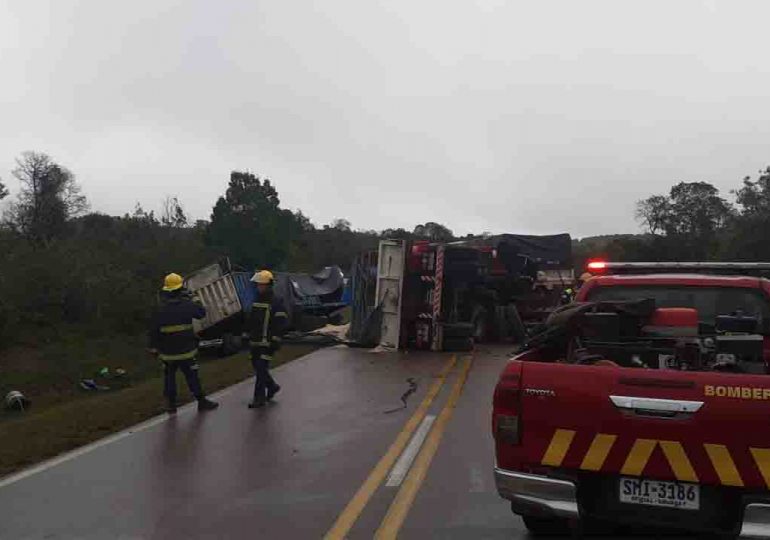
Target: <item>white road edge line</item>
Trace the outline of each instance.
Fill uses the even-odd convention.
[[[99,440],[45,461],[23,470],[0,479],[0,488],[2,488],[81,456],[99,448],[118,441],[129,436],[143,431],[170,420],[173,416],[162,414]],[[253,377],[242,381],[208,396],[212,398],[221,397],[248,383],[253,384]],[[181,407],[176,416],[192,411],[197,406],[195,401]]]
[[[436,417],[435,415],[426,415],[407,446],[393,467],[386,482],[386,487],[396,487],[400,486],[406,476],[425,440]]]

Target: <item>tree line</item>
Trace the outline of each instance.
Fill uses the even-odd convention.
[[[158,214],[138,206],[122,216],[110,216],[92,211],[72,171],[45,154],[29,151],[18,158],[12,174],[20,182],[20,193],[9,202],[0,224],[0,338],[3,345],[21,341],[36,343],[41,339],[54,339],[73,325],[96,332],[141,332],[153,305],[162,276],[171,271],[186,273],[227,256],[235,268],[251,271],[260,267],[309,273],[328,265],[339,265],[346,269],[358,254],[376,249],[381,238],[420,239],[447,241],[459,239],[447,226],[433,222],[419,224],[412,229],[356,230],[343,217],[319,227],[301,212],[283,208],[273,181],[248,172],[232,171],[225,193],[215,202],[209,220],[191,220],[178,197],[165,197]],[[599,256],[628,261],[655,260],[770,260],[770,246],[765,237],[770,228],[770,166],[753,179],[748,177],[732,192],[732,203],[708,182],[678,182],[665,194],[653,195],[637,203],[636,215],[643,233],[590,238],[575,242],[575,266],[581,268],[586,258]],[[6,186],[0,181],[0,199],[10,197]]]
[[[190,220],[179,198],[170,196],[162,200],[159,214],[137,205],[132,212],[117,217],[92,211],[73,172],[44,153],[26,152],[17,158],[13,175],[20,185],[20,192],[6,207],[0,227],[0,347],[19,342],[35,344],[42,340],[55,340],[73,327],[96,332],[117,332],[134,333],[143,331],[163,275],[172,271],[186,273],[227,256],[235,268],[251,271],[261,267],[310,273],[330,264],[347,267],[360,252],[377,249],[379,240],[385,237],[420,238],[444,241],[455,238],[451,231],[438,223],[420,224],[412,230],[355,231],[347,220],[341,218],[318,228],[301,212],[283,208],[274,183],[251,173],[233,171],[226,192],[216,201],[209,220]],[[0,180],[0,200],[10,197],[7,188]]]
[[[756,177],[746,176],[739,186],[729,192],[733,201],[729,200],[713,185],[707,182],[679,182],[672,186],[667,194],[653,195],[637,203],[635,216],[643,230],[641,235],[619,235],[586,239],[575,244],[576,267],[581,268],[584,260],[591,257],[604,257],[620,261],[770,261],[770,244],[767,240],[770,229],[770,167],[759,171]]]

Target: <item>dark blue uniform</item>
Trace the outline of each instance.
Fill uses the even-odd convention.
[[[199,402],[205,398],[198,375],[198,366],[196,360],[198,352],[198,339],[193,330],[193,319],[203,319],[207,313],[204,307],[193,301],[180,291],[162,293],[161,304],[153,316],[149,334],[150,347],[158,351],[158,357],[164,364],[164,393],[171,407],[175,406],[177,395],[176,370],[182,371],[191,392]]]
[[[273,395],[279,387],[272,377],[269,372],[269,366],[274,354],[280,347],[282,337],[287,329],[288,317],[283,302],[271,292],[263,294],[257,292],[256,299],[253,304],[247,320],[247,326],[250,342],[251,360],[256,376],[254,392],[254,404],[262,404]]]

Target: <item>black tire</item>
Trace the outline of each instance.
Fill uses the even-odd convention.
[[[473,350],[474,342],[472,338],[466,337],[468,338],[444,338],[442,347],[443,351],[450,352],[465,352]]]
[[[474,311],[472,320],[473,330],[473,337],[476,343],[483,343],[489,341],[490,337],[489,326],[489,313],[482,307],[477,307]]]
[[[228,333],[223,335],[222,340],[222,344],[220,350],[220,354],[223,356],[229,356],[240,352],[242,345],[242,340],[241,336],[238,336]]]
[[[443,324],[443,335],[445,339],[450,338],[468,338],[473,336],[474,328],[471,323],[452,323],[452,324]]]
[[[507,308],[507,320],[511,335],[515,343],[521,343],[526,339],[527,335],[526,328],[515,304],[510,304]]]
[[[531,516],[523,515],[521,517],[526,527],[531,534],[536,537],[568,537],[572,535],[568,522],[564,519],[560,518],[551,518],[536,516]]]

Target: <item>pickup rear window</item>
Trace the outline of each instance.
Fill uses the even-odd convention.
[[[648,299],[654,299],[658,308],[679,307],[694,308],[698,310],[700,321],[705,324],[713,325],[717,315],[728,315],[738,311],[758,318],[762,333],[770,335],[770,301],[760,290],[744,288],[685,286],[613,285],[596,287],[589,292],[587,301],[614,301]]]

